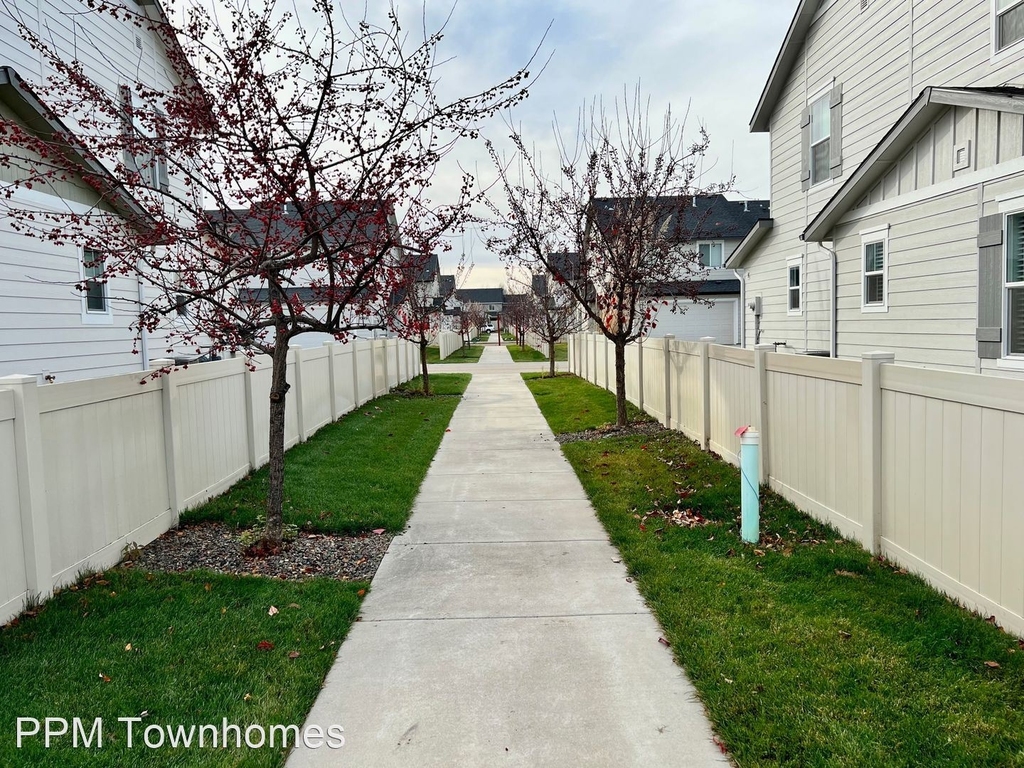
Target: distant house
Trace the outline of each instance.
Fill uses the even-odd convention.
[[[682,221],[675,221],[679,203],[677,198],[664,199],[666,210],[671,211],[672,221],[667,224],[680,238],[680,259],[698,258],[705,271],[691,281],[646,286],[646,295],[660,300],[649,336],[660,337],[670,334],[681,340],[697,340],[704,337],[713,337],[721,344],[743,344],[742,306],[744,289],[738,275],[723,266],[735,249],[758,223],[769,216],[769,203],[765,200],[732,201],[720,194],[695,196],[682,214]],[[580,263],[574,254],[557,254],[572,278]],[[597,200],[598,205],[613,205],[614,199],[604,198]],[[688,298],[695,288],[700,300],[697,304]]]
[[[137,317],[139,304],[147,301],[147,286],[133,277],[117,277],[107,282],[91,279],[99,273],[104,255],[69,246],[60,246],[13,232],[9,222],[0,217],[0,375],[35,374],[43,381],[65,381],[148,369],[150,357],[165,356],[166,341],[158,334],[144,333],[136,350],[131,322]],[[0,122],[18,124],[43,138],[76,135],[72,115],[64,122],[48,116],[49,111],[33,90],[32,84],[45,82],[50,73],[43,58],[21,36],[9,13],[19,6],[41,29],[63,59],[79,61],[84,71],[111,93],[125,93],[122,72],[158,90],[168,90],[191,75],[176,72],[157,33],[91,10],[85,0],[70,0],[62,3],[13,3],[0,10]],[[9,206],[48,212],[84,212],[98,208],[127,216],[139,212],[130,196],[115,185],[101,196],[79,176],[30,188],[14,187]],[[104,163],[82,154],[72,139],[57,139],[66,155],[76,158],[90,178],[113,178]],[[177,189],[180,182],[159,163],[153,167],[152,187]],[[8,188],[22,178],[15,167],[1,167],[0,184]],[[161,20],[163,12],[157,2],[138,3],[137,11]],[[46,163],[42,157],[24,157],[25,165]],[[86,286],[85,293],[76,290],[77,283]]]
[[[462,304],[475,303],[481,306],[488,322],[496,323],[503,309],[505,301],[504,289],[500,288],[465,288],[456,290],[456,296]]]
[[[752,119],[751,131],[771,134],[772,218],[759,224],[725,263],[743,273],[752,310],[746,312],[746,344],[776,343],[783,349],[856,359],[868,350],[892,350],[898,362],[1001,375],[1024,375],[1024,92],[1024,1],[889,3],[876,0],[801,0]]]
[[[757,223],[769,217],[769,202],[765,200],[731,201],[720,195],[696,196],[688,210],[684,231],[692,233],[693,241],[685,247],[698,253],[701,263],[707,270],[696,283],[699,304],[688,299],[690,286],[677,283],[650,287],[650,294],[662,300],[649,336],[662,337],[670,334],[681,340],[695,341],[705,337],[714,337],[719,344],[738,345],[743,343],[743,324],[742,319],[743,287],[738,275],[734,271],[724,268],[725,262]]]

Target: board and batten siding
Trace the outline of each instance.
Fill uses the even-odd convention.
[[[1024,43],[992,56],[992,3],[937,0],[860,4],[859,0],[833,0],[819,9],[770,117],[773,230],[745,260],[747,297],[762,296],[761,342],[785,341],[789,350],[827,349],[831,283],[830,255],[813,243],[802,243],[799,235],[926,86],[981,87],[1024,84]],[[942,199],[955,207],[946,213],[928,214],[935,238],[948,234],[947,242],[929,242],[923,229],[915,231],[911,213],[906,223],[891,222],[900,229],[893,247],[892,299],[901,310],[868,319],[859,312],[859,278],[841,263],[838,276],[838,343],[840,356],[856,356],[865,348],[895,348],[901,360],[968,370],[988,370],[990,365],[965,358],[965,331],[970,290],[977,280],[966,233],[964,200],[948,195]],[[947,110],[857,204],[866,209],[950,180],[1020,158],[1024,141],[1024,120],[1021,116],[959,108]],[[801,112],[810,96],[833,80],[843,85],[842,155],[844,176],[801,192]],[[786,314],[786,271],[789,258],[800,255],[804,263],[803,315]],[[953,173],[953,146],[971,140],[971,167]],[[936,309],[922,306],[932,298],[942,296],[936,307],[951,303],[947,328],[937,331]],[[754,316],[744,310],[746,347],[754,346]],[[924,331],[917,350],[910,352],[908,338],[920,322]],[[845,243],[838,248],[840,261],[850,261],[852,247]],[[897,262],[896,245],[907,246],[906,261]],[[921,274],[920,286],[911,287],[909,274]],[[901,320],[921,305],[908,326]],[[966,268],[958,277],[943,271]],[[922,257],[919,266],[908,259]]]

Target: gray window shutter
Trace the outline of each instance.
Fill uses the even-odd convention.
[[[807,191],[810,187],[811,176],[810,157],[810,133],[811,113],[809,107],[805,107],[802,113],[801,124],[801,187],[803,191]]]
[[[997,359],[1002,356],[1003,296],[1003,214],[982,217],[979,221],[978,250],[979,255],[978,270],[978,325],[976,333],[978,357],[984,359]]]
[[[830,177],[834,179],[842,176],[842,115],[843,107],[842,84],[836,84],[833,88],[830,95],[830,166],[831,170]]]

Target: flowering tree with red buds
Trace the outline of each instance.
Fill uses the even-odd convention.
[[[42,121],[3,121],[0,169],[15,169],[22,187],[44,187],[74,178],[93,188],[101,202],[85,211],[47,212],[18,208],[8,195],[5,217],[19,232],[103,254],[93,265],[91,283],[138,274],[151,286],[133,327],[139,334],[165,327],[165,317],[187,317],[169,330],[169,338],[205,351],[271,355],[269,474],[265,543],[274,548],[281,542],[288,345],[300,334],[319,331],[345,342],[355,330],[386,326],[395,311],[390,298],[418,244],[439,242],[462,223],[472,202],[472,179],[464,175],[455,199],[437,205],[427,196],[439,164],[458,140],[475,139],[481,121],[523,99],[528,75],[524,69],[485,91],[448,100],[437,93],[441,30],[415,38],[403,28],[393,7],[382,23],[346,18],[334,0],[314,0],[298,5],[242,0],[217,0],[215,12],[188,2],[164,15],[118,0],[88,0],[86,14],[103,14],[160,38],[179,82],[159,90],[133,71],[99,81],[76,60],[63,59],[29,22],[20,27],[52,72],[45,83],[18,83]]]
[[[547,272],[615,348],[617,426],[626,426],[625,348],[653,328],[659,286],[674,285],[676,293],[699,303],[698,287],[706,272],[692,243],[698,238],[702,224],[687,213],[695,196],[721,192],[729,185],[698,186],[700,164],[710,143],[703,128],[692,141],[687,139],[686,121],[675,121],[669,109],[660,125],[653,123],[638,88],[631,100],[623,99],[609,115],[598,100],[581,110],[574,141],[568,142],[556,131],[559,173],[551,176],[517,131],[510,136],[516,151],[511,161],[500,156],[494,146],[487,143],[504,192],[504,199],[489,204],[498,233],[488,243],[509,265]]]

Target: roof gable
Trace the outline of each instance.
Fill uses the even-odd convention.
[[[821,0],[800,0],[783,43],[750,122],[750,131],[754,133],[768,132],[771,115],[805,43],[807,34],[821,4]]]
[[[922,134],[926,133],[940,116],[950,107],[958,107],[1018,114],[1024,114],[1024,89],[1012,88],[930,88],[924,90],[804,230],[802,239],[817,242],[829,239],[832,229],[877,183],[880,179],[896,165]]]

